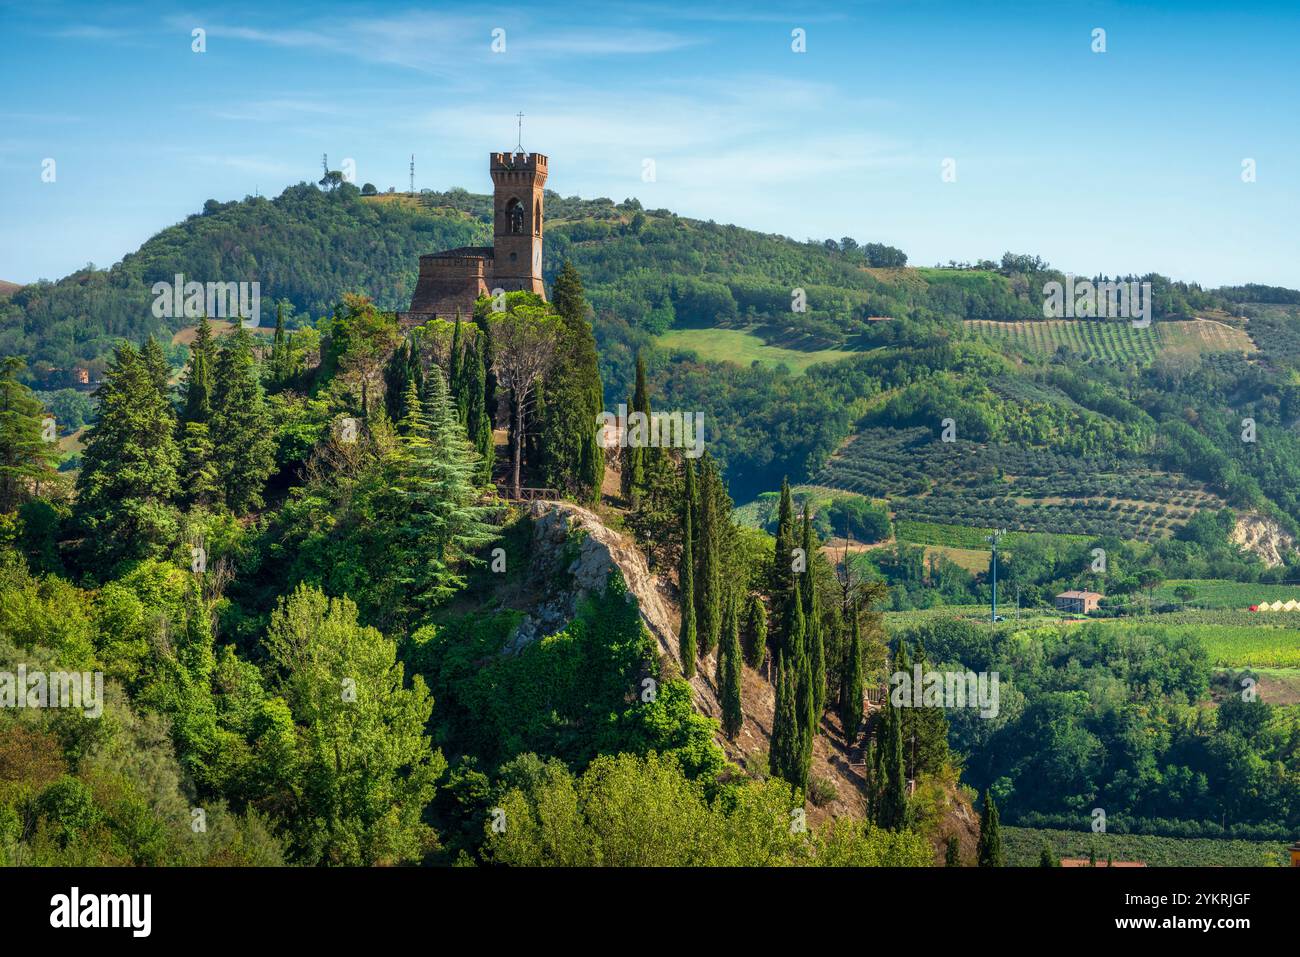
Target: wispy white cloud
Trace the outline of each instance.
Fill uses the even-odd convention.
[[[325,21],[289,26],[267,26],[221,22],[205,23],[202,16],[181,15],[167,18],[174,27],[204,26],[210,40],[244,41],[289,49],[326,51],[374,63],[388,64],[428,73],[453,75],[471,65],[493,58],[493,30],[505,29],[505,52],[536,57],[646,55],[680,50],[707,42],[700,34],[632,26],[615,28],[572,27],[540,21],[530,13],[506,8],[491,15],[461,16],[415,10],[384,16]]]
[[[139,35],[137,30],[118,27],[108,27],[86,24],[80,24],[53,30],[50,35],[60,38],[71,39],[84,39],[105,42],[123,42],[136,39]]]
[[[342,111],[338,103],[302,98],[277,98],[234,105],[214,111],[214,116],[222,119],[240,121],[269,122],[280,122],[306,114],[313,115],[336,115]]]
[[[281,178],[290,181],[301,175],[301,168],[280,161],[258,156],[197,154],[193,156],[193,161],[206,166],[226,167],[242,172]]]
[[[699,45],[707,41],[703,36],[650,29],[612,29],[608,30],[560,30],[538,33],[527,31],[517,42],[517,47],[527,53],[594,55],[630,55],[669,52]]]

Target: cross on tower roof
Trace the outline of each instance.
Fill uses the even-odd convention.
[[[518,124],[518,141],[517,152],[523,153],[522,144],[522,119],[524,115],[521,111],[517,114]]]

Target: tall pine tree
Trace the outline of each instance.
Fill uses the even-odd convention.
[[[170,405],[170,388],[169,381],[171,373],[171,366],[157,340],[150,334],[140,352],[141,359],[155,387]]]
[[[241,328],[224,340],[218,358],[213,391],[211,437],[214,457],[220,468],[220,487],[226,505],[237,514],[243,514],[261,507],[264,503],[263,488],[275,465],[275,449],[270,420],[253,353],[251,336],[245,328]]]
[[[83,548],[96,569],[109,569],[118,561],[160,555],[178,539],[179,528],[173,504],[177,494],[179,455],[174,438],[175,421],[172,409],[157,388],[156,382],[133,346],[128,343],[119,347],[96,394],[97,404],[96,417],[90,429],[77,482],[76,520],[84,532]]]
[[[476,462],[447,389],[441,368],[433,364],[426,379],[427,404],[423,403],[411,383],[404,404],[408,410],[400,426],[400,450],[395,460],[397,475],[393,482],[401,504],[402,521],[393,555],[394,572],[404,586],[413,611],[436,604],[465,586],[456,566],[496,536],[496,529],[486,521],[491,509],[481,504],[474,482]]]
[[[55,468],[58,458],[58,442],[46,440],[45,414],[41,403],[19,379],[25,366],[21,358],[11,356],[4,359],[0,372],[0,512],[11,512],[32,492],[39,494],[42,485],[56,480]]]

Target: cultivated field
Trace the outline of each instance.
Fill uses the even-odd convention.
[[[1062,347],[1073,353],[1101,361],[1128,364],[1144,364],[1152,362],[1160,351],[1177,351],[1195,353],[1255,351],[1255,345],[1244,331],[1217,321],[1204,319],[1155,321],[1145,328],[1134,327],[1131,322],[1084,319],[1038,320],[1006,322],[987,320],[968,320],[965,327],[976,335],[1006,343],[1024,352],[1040,355],[1052,355]]]
[[[1149,866],[1282,866],[1287,856],[1285,843],[1278,842],[1201,838],[1179,838],[1124,834],[1014,827],[1003,825],[1001,832],[1007,863],[1012,866],[1037,866],[1045,842],[1057,858],[1086,859],[1094,849],[1099,863],[1104,863],[1109,853],[1115,861],[1140,861]]]
[[[1196,580],[1170,579],[1154,592],[1156,601],[1176,602],[1175,590],[1181,587],[1191,588],[1195,596],[1188,602],[1192,607],[1202,608],[1247,610],[1251,606],[1266,602],[1295,600],[1300,601],[1300,585],[1246,583],[1218,580]],[[1266,613],[1260,612],[1254,616],[1262,618]]]
[[[888,498],[897,521],[925,525],[967,526],[979,530],[991,528],[1081,536],[1110,535],[1143,542],[1170,536],[1199,510],[1219,508],[1223,502],[1200,482],[1144,466],[1141,462],[1097,456],[1082,457],[1008,444],[935,441],[930,429],[919,427],[906,429],[869,428],[860,432],[838,449],[814,480],[819,484],[876,498]],[[987,531],[980,531],[973,539],[930,541],[957,547],[978,547]]]

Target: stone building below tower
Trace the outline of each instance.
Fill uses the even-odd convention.
[[[472,315],[476,299],[499,289],[507,292],[524,290],[545,296],[542,268],[544,188],[547,177],[547,156],[526,152],[490,154],[490,172],[493,182],[493,246],[465,247],[420,256],[418,280],[409,311],[398,315],[404,325],[418,324],[435,317],[453,319],[458,311],[465,319]]]

